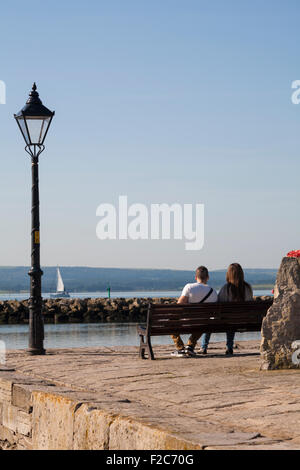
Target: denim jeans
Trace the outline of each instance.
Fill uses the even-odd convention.
[[[233,349],[234,345],[234,342],[235,332],[234,332],[230,331],[232,332],[227,332],[226,334],[227,338],[227,342],[226,345],[227,349]]]
[[[202,349],[207,349],[210,339],[211,335],[211,333],[205,333],[202,335],[201,344]]]
[[[229,349],[233,349],[234,343],[235,332],[227,332],[226,335],[227,339],[226,343],[226,347]],[[202,339],[201,344],[202,349],[207,349],[210,340],[211,334],[212,333],[206,333],[202,335]]]

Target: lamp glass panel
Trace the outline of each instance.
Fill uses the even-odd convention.
[[[24,118],[22,117],[23,118],[18,118],[18,122],[22,131],[24,138],[27,144],[29,145],[30,143],[28,135]]]
[[[48,126],[48,124],[44,122],[48,120],[48,118],[44,119],[43,117],[31,117],[26,116],[26,121],[28,129],[31,144],[41,144],[43,140],[43,136],[44,136]]]
[[[46,133],[48,129],[51,119],[50,117],[47,117],[43,119],[43,124],[41,130],[41,143],[43,143],[45,136]]]

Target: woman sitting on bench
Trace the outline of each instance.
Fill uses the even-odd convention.
[[[218,295],[218,302],[234,302],[253,301],[253,292],[252,288],[244,279],[244,273],[242,268],[239,263],[234,263],[229,266],[227,271],[226,278],[227,283],[223,286]],[[234,341],[235,332],[230,331],[226,333],[227,338],[226,347],[226,355],[233,355],[233,351]],[[210,339],[211,333],[205,333],[202,338],[202,345],[201,354],[207,354],[207,350]]]

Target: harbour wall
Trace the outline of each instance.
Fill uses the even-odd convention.
[[[132,417],[122,413],[114,411],[113,404],[107,410],[99,402],[93,402],[95,398],[92,393],[80,392],[56,385],[52,382],[27,376],[14,372],[4,372],[0,370],[0,450],[107,450],[150,449],[177,450],[200,449],[198,445],[175,435],[168,430],[149,424],[142,419],[143,411],[139,411],[140,416]]]

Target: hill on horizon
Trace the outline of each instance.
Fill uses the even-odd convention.
[[[186,283],[194,282],[195,271],[184,270],[160,269],[111,268],[75,267],[60,267],[66,290],[70,292],[90,292],[105,291],[109,285],[112,291],[152,291],[181,290]],[[5,267],[0,267],[0,292],[10,292],[15,293],[23,291],[29,292],[29,277],[28,275],[29,267]],[[244,270],[246,281],[257,287],[270,287],[274,285],[276,279],[277,269],[258,269],[250,268]],[[42,281],[43,292],[54,292],[56,288],[56,267],[44,267]],[[225,282],[226,269],[210,271],[210,284],[216,288],[220,288]]]

